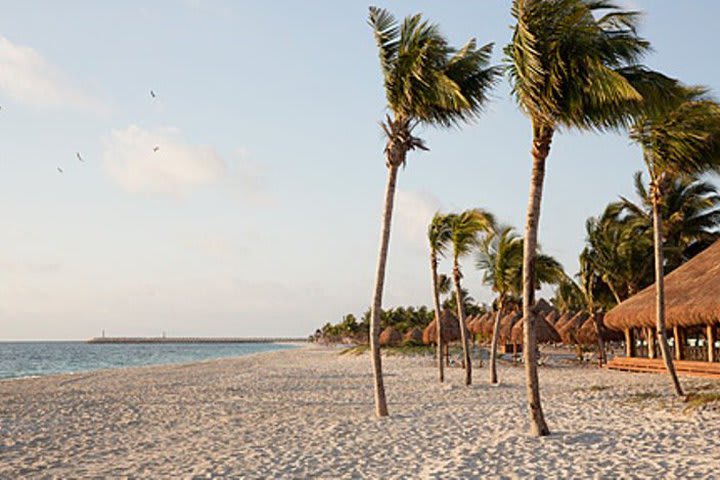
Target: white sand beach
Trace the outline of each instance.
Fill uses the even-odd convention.
[[[337,349],[309,346],[292,350],[184,365],[146,367],[0,382],[0,478],[93,477],[178,478],[459,478],[710,478],[720,470],[720,411],[707,406],[692,410],[672,397],[667,378],[651,374],[629,374],[576,366],[544,366],[540,370],[544,407],[553,436],[540,439],[528,437],[525,410],[524,369],[502,364],[500,387],[487,385],[487,368],[476,370],[476,384],[469,388],[461,386],[461,369],[451,367],[446,385],[438,385],[431,358],[386,357],[385,367],[391,417],[379,420],[374,417],[368,356],[340,356]],[[684,378],[687,388],[720,390],[720,381]]]

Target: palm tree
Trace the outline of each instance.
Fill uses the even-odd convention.
[[[719,236],[717,228],[720,223],[720,195],[714,185],[695,176],[680,176],[667,182],[663,201],[659,208],[663,226],[665,269],[671,271],[714,242]],[[622,197],[617,205],[628,217],[637,219],[645,225],[648,231],[652,231],[652,200],[649,189],[643,181],[641,172],[637,172],[634,176],[635,191],[640,200],[639,204]]]
[[[624,127],[630,123],[632,113],[666,99],[665,87],[671,80],[636,63],[649,49],[649,43],[637,36],[636,29],[639,14],[621,10],[610,1],[586,0],[513,0],[512,14],[516,21],[512,41],[505,50],[508,61],[508,71],[514,95],[522,110],[530,117],[532,128],[532,170],[525,230],[523,265],[524,356],[526,371],[528,405],[532,434],[547,435],[549,430],[543,415],[537,374],[534,299],[535,256],[545,165],[555,131],[559,128],[575,128],[583,130],[604,130]]]
[[[664,227],[661,213],[663,206],[667,206],[669,187],[681,177],[697,175],[711,170],[720,171],[720,105],[706,98],[703,88],[687,88],[685,100],[660,113],[648,113],[639,116],[630,131],[630,138],[643,148],[643,158],[650,178],[649,195],[652,211],[654,242],[656,299],[656,326],[660,342],[660,347],[665,365],[670,375],[676,394],[682,397],[683,391],[674,368],[673,360],[669,349],[665,324],[664,277]]]
[[[449,217],[436,212],[428,228],[428,238],[430,246],[430,260],[432,279],[433,297],[435,312],[435,319],[437,327],[437,357],[439,376],[439,381],[444,382],[443,341],[441,323],[440,282],[437,271],[438,259],[438,255],[444,256],[446,250],[450,239],[450,232]]]
[[[586,222],[586,246],[580,257],[592,263],[592,269],[612,293],[616,303],[619,303],[648,285],[652,282],[652,238],[646,222],[622,213],[624,208],[621,204],[611,203],[599,218],[590,217]]]
[[[369,23],[373,30],[378,49],[386,99],[389,112],[382,126],[387,138],[384,154],[388,172],[376,275],[371,306],[370,339],[375,394],[376,414],[383,417],[388,414],[382,375],[381,357],[379,348],[380,316],[395,189],[399,167],[406,165],[407,153],[416,149],[427,150],[425,143],[412,132],[420,124],[444,127],[456,126],[479,116],[500,71],[498,67],[488,65],[493,44],[478,47],[474,38],[459,49],[452,48],[440,32],[438,26],[422,19],[421,15],[408,16],[401,24],[386,10],[370,6]]]
[[[470,358],[469,336],[466,328],[464,302],[461,284],[462,274],[459,262],[461,258],[469,254],[478,242],[478,235],[482,232],[491,232],[494,227],[494,217],[489,213],[480,209],[471,209],[460,213],[449,215],[450,240],[453,250],[453,276],[461,341],[463,349],[463,362],[465,370],[465,385],[469,386],[472,382],[472,368]]]
[[[523,239],[510,227],[503,227],[498,231],[486,236],[480,243],[476,257],[476,267],[483,272],[483,282],[490,287],[497,295],[496,306],[497,310],[494,321],[490,357],[490,381],[493,385],[498,383],[496,363],[498,336],[500,321],[504,313],[504,308],[508,300],[520,297],[522,290]],[[536,258],[536,289],[543,283],[557,283],[566,277],[561,264],[548,255],[538,254]]]

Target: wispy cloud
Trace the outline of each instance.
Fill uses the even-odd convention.
[[[134,124],[123,130],[113,130],[105,143],[103,159],[109,172],[122,188],[132,193],[146,193],[181,197],[199,188],[216,185],[227,187],[245,198],[254,199],[262,197],[263,193],[260,174],[257,167],[247,160],[247,154],[240,149],[229,162],[222,158],[213,146],[192,144],[184,139],[179,129],[172,127],[167,127],[152,131],[144,130]]]
[[[407,191],[399,189],[396,194],[397,228],[399,239],[417,249],[423,251],[427,250],[427,227],[435,212],[441,209],[442,205],[439,199],[434,195],[428,192]]]
[[[56,67],[47,60],[38,52],[30,47],[16,44],[0,34],[0,91],[16,102],[39,108],[70,108],[102,112],[108,109],[103,103],[87,94]]]

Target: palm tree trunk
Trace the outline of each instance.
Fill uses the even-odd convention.
[[[498,310],[494,321],[490,355],[490,384],[497,384],[498,382],[496,366],[497,348],[498,343],[499,327],[504,307],[504,296],[501,294],[498,304]]]
[[[431,252],[431,263],[433,291],[433,297],[435,312],[435,319],[437,327],[436,339],[437,343],[437,358],[439,377],[439,382],[444,382],[443,344],[441,321],[441,316],[437,269],[437,252],[433,249]]]
[[[662,219],[659,210],[659,193],[655,185],[652,201],[654,232],[655,269],[656,285],[656,322],[660,346],[665,366],[670,375],[675,391],[678,396],[683,396],[683,391],[676,373],[671,353],[668,344],[665,323],[664,275]]]
[[[606,362],[605,353],[604,341],[602,337],[602,324],[600,314],[596,313],[592,313],[594,320],[597,333],[598,353],[599,365],[602,366]]]
[[[554,130],[550,128],[533,125],[533,146],[532,153],[533,159],[529,198],[526,220],[523,259],[523,352],[525,364],[527,391],[528,408],[531,426],[531,434],[538,436],[549,435],[550,431],[545,421],[542,409],[537,368],[536,316],[534,296],[535,292],[535,261],[537,249],[537,241],[542,193],[545,171],[545,162],[549,152]]]
[[[374,290],[371,309],[370,328],[370,344],[374,382],[376,416],[383,417],[388,415],[387,404],[382,373],[381,355],[379,341],[382,300],[392,217],[398,169],[398,165],[390,164],[388,168],[388,174],[379,251]]]
[[[472,384],[472,368],[470,359],[470,355],[468,343],[468,335],[466,330],[464,306],[463,304],[460,281],[460,270],[456,258],[453,272],[453,276],[455,287],[457,306],[458,318],[460,330],[461,341],[463,349],[463,357],[465,372],[465,385],[468,386]]]

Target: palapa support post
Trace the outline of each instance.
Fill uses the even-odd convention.
[[[652,359],[656,358],[656,350],[655,333],[653,327],[646,327],[646,337],[648,348],[648,358]]]
[[[626,357],[635,357],[635,352],[634,337],[632,328],[626,328],[625,331],[626,355]]]
[[[674,343],[675,359],[678,360],[682,360],[682,348],[681,344],[682,340],[680,331],[678,326],[673,326],[673,333]]]
[[[708,362],[714,362],[715,360],[714,350],[715,338],[715,325],[708,325],[706,328],[707,350],[708,354]]]

